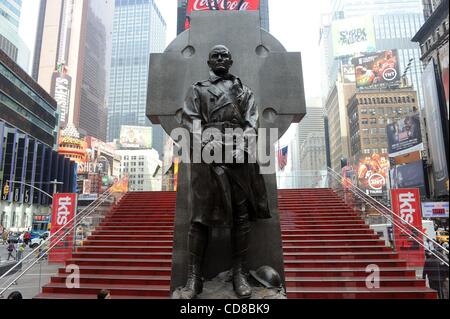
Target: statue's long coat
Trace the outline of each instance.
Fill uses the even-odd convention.
[[[230,164],[208,164],[202,163],[191,163],[190,186],[191,205],[190,209],[192,213],[191,222],[198,222],[208,226],[222,226],[231,227],[233,223],[233,200],[232,183],[240,188],[233,187],[243,191],[248,201],[250,221],[260,218],[270,218],[266,189],[263,177],[259,172],[259,164],[251,163],[228,165]],[[219,82],[225,80],[211,72],[210,78],[205,81],[195,83],[189,90],[186,97],[182,113],[182,125],[190,131],[191,137],[194,130],[194,121],[197,120],[201,122],[202,131],[209,127],[240,127],[244,130],[253,128],[257,133],[258,119],[258,113],[253,94],[250,89],[243,85],[240,79],[232,75],[227,75],[226,80],[232,81],[232,87],[228,90],[224,90],[225,86]]]

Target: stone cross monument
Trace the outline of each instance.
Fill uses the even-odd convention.
[[[254,93],[260,116],[260,128],[278,128],[278,138],[285,133],[291,123],[299,122],[306,113],[301,60],[301,53],[290,53],[269,33],[261,29],[258,11],[208,11],[206,12],[193,12],[191,18],[191,28],[178,36],[162,54],[151,54],[147,106],[147,117],[155,124],[161,124],[167,133],[180,126],[179,119],[186,93],[193,83],[208,78],[209,70],[206,60],[210,50],[214,45],[223,44],[233,52],[234,63],[231,72],[240,78]],[[272,218],[252,223],[248,261],[248,269],[255,269],[266,264],[273,267],[281,276],[284,283],[283,258],[277,199],[276,177],[274,173],[264,176]],[[186,281],[188,256],[187,243],[191,212],[196,207],[191,207],[189,195],[190,164],[180,164],[174,238],[171,290],[184,285]],[[230,234],[226,229],[211,229],[209,236],[209,245],[206,253],[203,274],[207,279],[214,278],[218,273],[231,269]],[[266,152],[273,151],[274,145],[268,145]]]

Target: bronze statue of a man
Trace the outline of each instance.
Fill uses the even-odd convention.
[[[257,163],[249,161],[249,149],[237,144],[232,147],[232,162],[196,163],[191,164],[191,188],[190,192],[192,208],[191,225],[189,233],[188,246],[190,256],[187,283],[181,290],[181,298],[191,299],[202,292],[203,286],[201,269],[208,239],[208,227],[231,227],[232,267],[232,281],[235,292],[239,298],[251,298],[252,288],[247,281],[247,273],[245,268],[247,253],[249,246],[250,221],[260,218],[270,218],[265,184]],[[221,44],[213,47],[209,55],[210,76],[208,80],[195,83],[190,89],[186,97],[182,113],[182,124],[193,136],[195,121],[201,125],[202,130],[213,128],[220,132],[220,141],[202,140],[202,151],[209,152],[218,146],[223,147],[226,143],[225,133],[231,129],[240,129],[244,136],[251,135],[256,136],[258,129],[258,111],[252,91],[242,83],[239,78],[228,72],[233,63],[230,50]]]

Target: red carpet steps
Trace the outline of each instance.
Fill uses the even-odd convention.
[[[51,278],[51,282],[43,287],[43,292],[34,298],[69,299],[94,298],[101,289],[109,289],[113,298],[127,299],[152,298],[169,298],[175,208],[176,198],[176,193],[170,192],[139,192],[137,193],[127,193],[113,210],[106,217],[97,229],[66,263],[80,266],[81,279],[79,289],[68,289],[65,284],[67,275],[64,268],[60,268],[58,275]]]
[[[339,298],[360,299],[397,298],[436,299],[437,293],[425,287],[425,281],[416,279],[415,270],[407,269],[405,261],[399,259],[398,255],[385,245],[368,225],[330,189],[300,189],[296,190],[279,190],[279,205],[282,234],[287,292],[288,298],[314,299]],[[377,264],[380,268],[380,289],[366,289],[366,267],[371,264]]]
[[[416,280],[414,270],[407,269],[405,261],[400,260],[364,222],[355,212],[343,203],[337,195],[328,189],[279,190],[279,201],[288,298],[436,298],[436,293],[426,288],[423,280]],[[100,289],[110,289],[113,298],[169,298],[171,265],[176,194],[168,192],[127,193],[98,228],[65,264],[79,264],[81,273],[81,289],[68,289],[65,285],[66,276],[64,268],[59,269],[58,275],[51,278],[51,282],[43,287],[43,292],[34,298],[69,299],[94,298]],[[366,267],[370,264],[378,264],[381,270],[381,289],[368,290],[365,285]]]

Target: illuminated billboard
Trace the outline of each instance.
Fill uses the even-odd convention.
[[[357,164],[357,173],[358,187],[365,191],[367,195],[374,195],[381,196],[385,193],[386,189],[387,180],[389,177],[389,162],[387,154],[383,154],[373,153],[361,158]]]
[[[186,18],[185,29],[188,29],[190,26],[190,18],[191,12],[196,11],[219,10],[237,10],[244,11],[259,10],[260,0],[188,0],[186,11]]]
[[[152,127],[130,126],[121,126],[120,141],[121,147],[125,148],[148,149],[152,148]]]
[[[386,88],[399,85],[401,78],[398,54],[398,50],[392,50],[370,53],[365,53],[361,56],[351,60],[355,68],[356,84],[359,89],[375,89]]]
[[[420,121],[420,117],[418,113],[414,115],[405,117],[397,120],[387,126],[388,148],[390,157],[394,157],[413,152],[423,150],[423,144],[422,139]]]
[[[361,17],[337,20],[333,21],[332,26],[333,50],[335,57],[347,56],[362,52],[372,52],[376,50],[374,25],[372,16],[367,16],[365,17]]]

